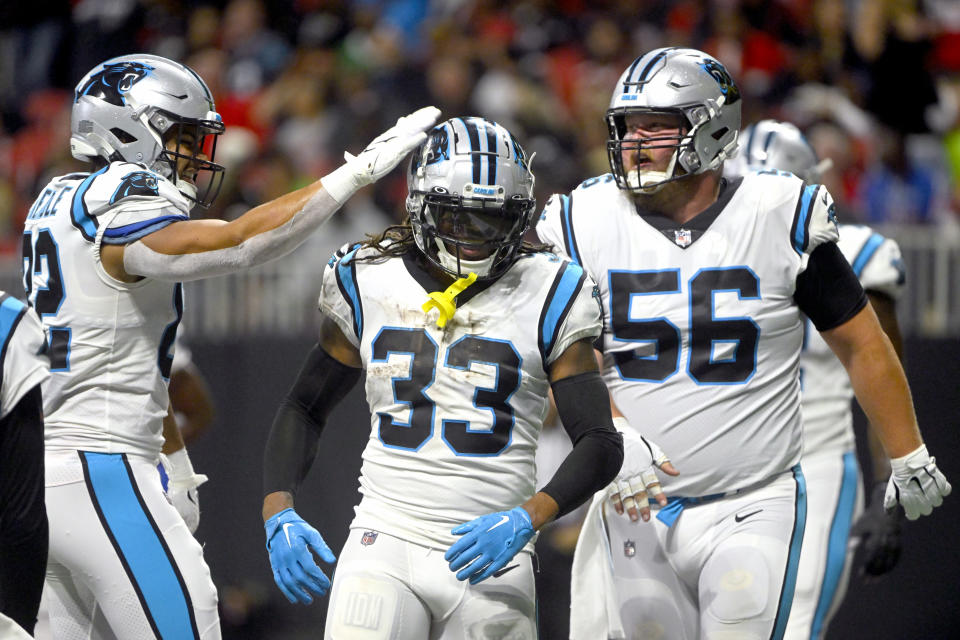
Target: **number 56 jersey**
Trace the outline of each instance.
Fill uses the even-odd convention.
[[[320,307],[323,313],[335,321],[360,354],[366,374],[365,390],[371,413],[371,433],[363,454],[360,482],[361,500],[351,527],[374,529],[420,545],[445,549],[456,540],[449,530],[482,514],[510,509],[528,500],[535,493],[535,448],[548,406],[548,366],[576,340],[596,338],[601,332],[600,309],[593,285],[580,267],[546,252],[523,255],[497,280],[476,282],[457,296],[457,311],[442,329],[437,324],[437,310],[423,311],[429,293],[447,288],[432,278],[415,257],[415,248],[403,256],[366,261],[378,251],[366,246],[348,254],[325,271]]]
[[[548,203],[537,228],[540,239],[564,251],[599,283],[604,313],[604,378],[615,402],[633,427],[661,446],[680,471],[680,476],[662,478],[666,493],[675,497],[702,497],[749,487],[788,469],[799,461],[802,447],[798,363],[803,333],[801,313],[794,299],[797,277],[806,267],[810,253],[821,243],[837,240],[832,200],[824,187],[806,184],[789,174],[752,174],[724,185],[716,203],[682,226],[663,217],[639,214],[632,200],[608,175],[586,181],[568,196],[554,196]]]

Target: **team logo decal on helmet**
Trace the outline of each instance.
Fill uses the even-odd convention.
[[[125,93],[131,89],[133,85],[148,75],[155,68],[139,62],[129,61],[124,61],[116,64],[105,63],[100,71],[91,75],[83,85],[77,88],[75,95],[75,103],[84,95],[92,95],[118,107],[126,105]]]
[[[128,174],[124,176],[119,186],[111,198],[110,203],[112,204],[126,197],[139,195],[150,196],[155,196],[159,195],[157,176],[151,173],[142,171],[136,171]]]
[[[741,96],[738,88],[730,75],[724,67],[717,61],[711,58],[703,61],[701,67],[715,79],[720,87],[721,92],[726,96],[726,104],[728,105],[739,100]]]
[[[445,160],[449,160],[449,139],[446,127],[432,130],[425,154],[425,164],[433,164]]]

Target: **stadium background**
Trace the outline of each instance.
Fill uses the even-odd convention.
[[[20,296],[20,234],[28,206],[48,177],[80,168],[69,156],[69,111],[72,86],[93,65],[115,55],[142,50],[180,59],[196,69],[209,83],[227,127],[216,158],[228,166],[227,183],[214,208],[194,215],[230,218],[249,207],[308,182],[337,166],[344,148],[355,152],[402,114],[431,103],[446,116],[478,114],[499,121],[516,134],[534,159],[538,201],[606,170],[604,113],[616,77],[637,54],[662,45],[687,45],[705,49],[726,64],[744,93],[744,124],[766,117],[787,118],[804,128],[820,153],[836,165],[826,178],[844,221],[869,223],[901,242],[908,271],[908,291],[898,310],[907,341],[907,370],[925,437],[947,476],[960,483],[960,441],[957,437],[960,392],[960,4],[949,0],[692,0],[665,1],[321,0],[199,2],[182,0],[39,0],[0,5],[0,287]],[[259,519],[261,454],[272,415],[315,337],[319,272],[333,248],[396,221],[401,213],[404,184],[400,171],[354,198],[330,224],[291,256],[247,274],[188,284],[184,325],[197,365],[209,380],[217,407],[217,420],[190,451],[197,468],[212,478],[201,490],[202,520],[198,533],[220,593],[224,638],[281,640],[317,637],[325,615],[326,599],[306,608],[289,605],[272,583]],[[955,495],[934,516],[905,526],[903,558],[893,574],[871,584],[856,576],[828,638],[953,638],[958,632],[960,508]],[[370,426],[359,385],[330,420],[319,457],[298,501],[298,510],[339,551],[355,504],[360,452]],[[542,542],[541,637],[563,638],[565,555],[548,533]]]

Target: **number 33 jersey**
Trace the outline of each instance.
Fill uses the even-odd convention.
[[[819,245],[838,238],[832,200],[824,187],[805,184],[789,174],[752,174],[724,186],[716,203],[680,227],[664,218],[639,215],[630,197],[618,189],[610,175],[586,181],[568,196],[554,196],[548,203],[537,227],[538,237],[565,252],[599,283],[604,314],[604,378],[615,402],[633,427],[660,445],[680,471],[680,476],[663,478],[667,495],[693,497],[706,496],[751,486],[797,464],[802,450],[798,365],[802,336],[802,316],[794,299],[797,276],[805,269],[810,253]]]
[[[437,326],[437,310],[423,311],[429,293],[446,289],[425,271],[413,254],[374,261],[357,260],[377,253],[375,249],[365,247],[348,254],[325,271],[320,310],[334,320],[359,351],[366,374],[366,395],[371,411],[371,434],[363,454],[360,482],[361,500],[351,527],[378,530],[427,547],[446,548],[456,540],[449,530],[485,513],[507,510],[525,502],[535,493],[535,448],[548,406],[548,366],[576,340],[596,338],[601,332],[600,309],[592,284],[580,267],[546,252],[521,256],[499,279],[473,283],[457,296],[458,309],[443,329]]]
[[[162,443],[162,420],[168,408],[167,384],[172,360],[172,346],[182,311],[182,285],[148,279],[126,284],[107,275],[100,261],[100,250],[104,244],[128,244],[165,226],[188,217],[190,204],[169,181],[137,164],[116,162],[94,173],[71,174],[52,179],[28,212],[23,239],[24,286],[30,303],[41,318],[50,348],[51,379],[43,386],[46,449],[72,449],[108,453],[134,453],[156,457]]]

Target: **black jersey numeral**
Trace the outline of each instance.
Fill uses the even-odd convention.
[[[22,241],[23,269],[22,277],[27,301],[42,318],[56,316],[66,297],[63,283],[58,246],[52,234],[48,228],[37,230],[35,243],[32,231],[25,231]],[[71,336],[69,328],[48,327],[47,332],[52,371],[69,371],[70,340]],[[44,286],[34,286],[36,280],[43,278],[46,270],[46,278]]]
[[[688,283],[690,316],[688,374],[696,383],[706,385],[743,383],[750,379],[756,370],[760,328],[750,317],[715,317],[714,293],[735,291],[740,299],[759,299],[759,279],[748,267],[702,268]],[[643,296],[681,294],[679,269],[656,271],[614,271],[610,273],[611,319],[614,340],[645,343],[645,347],[614,353],[614,363],[622,379],[662,383],[678,372],[680,367],[682,337],[680,328],[665,318],[637,318],[638,312],[642,310]],[[721,343],[733,343],[732,356],[715,360],[714,348]]]
[[[495,384],[492,388],[476,387],[473,394],[474,406],[491,411],[491,425],[485,428],[477,428],[468,421],[442,418],[442,439],[459,456],[491,456],[501,453],[510,443],[515,419],[509,400],[519,387],[521,358],[509,342],[468,335],[451,345],[446,351],[442,366],[467,371],[472,363],[484,363],[496,367]],[[378,412],[380,439],[386,446],[416,451],[432,437],[436,415],[436,403],[429,397],[428,390],[435,380],[438,363],[438,346],[424,329],[387,328],[381,330],[373,342],[373,362],[387,362],[392,355],[406,355],[411,357],[407,375],[392,376],[392,386],[396,402],[409,406],[409,419],[404,424],[385,412]]]

